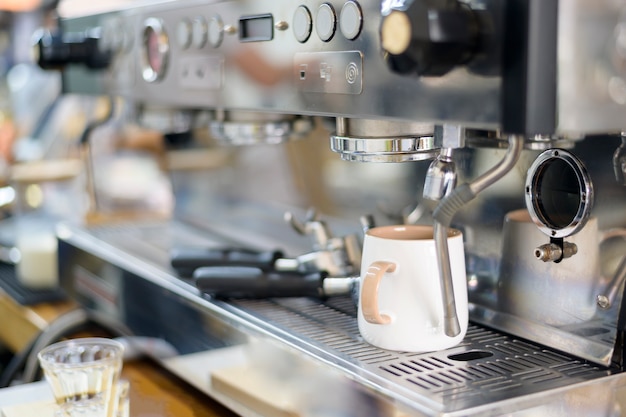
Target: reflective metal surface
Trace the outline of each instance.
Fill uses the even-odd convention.
[[[209,128],[213,138],[224,145],[245,146],[265,143],[270,144],[278,144],[291,139],[301,138],[310,132],[313,127],[313,121],[309,118],[298,117],[283,115],[243,112],[218,112],[214,121],[210,122]]]
[[[162,250],[175,242],[206,240],[194,231],[178,224],[148,224],[122,228],[102,228],[91,230],[61,229],[61,253],[70,260],[64,268],[65,286],[73,296],[97,309],[107,309],[101,297],[94,293],[87,283],[103,279],[112,294],[124,295],[108,302],[136,334],[161,337],[178,351],[180,361],[188,355],[212,351],[217,354],[225,347],[248,343],[251,337],[281,341],[297,351],[318,359],[372,390],[363,397],[390,404],[400,411],[416,416],[455,415],[499,415],[512,412],[517,416],[529,412],[550,412],[556,407],[562,408],[558,415],[575,411],[582,406],[598,415],[612,415],[608,409],[620,406],[615,397],[626,384],[626,376],[536,344],[476,325],[472,326],[461,345],[444,351],[422,354],[413,354],[381,350],[362,341],[357,329],[355,305],[349,297],[335,297],[323,302],[305,298],[268,299],[225,302],[199,297],[194,287],[171,275]],[[154,328],[154,314],[173,314],[176,310],[185,320],[170,328],[168,319]],[[601,380],[605,388],[616,387],[599,397],[585,398]],[[373,407],[364,415],[386,415],[391,409]],[[572,401],[560,399],[558,407],[553,403],[556,393],[562,398],[573,397]],[[147,236],[161,236],[160,242],[147,240]],[[172,363],[174,357],[160,359]],[[324,401],[315,401],[319,408]],[[170,305],[167,313],[163,306]]]
[[[503,224],[506,213],[525,207],[525,196],[541,204],[542,222],[550,235],[585,230],[587,215],[596,218],[600,232],[626,227],[626,194],[620,173],[621,137],[626,114],[624,48],[626,9],[622,3],[610,0],[517,1],[473,0],[460,2],[334,1],[175,0],[139,4],[120,10],[60,16],[66,32],[102,27],[100,46],[113,52],[111,66],[102,72],[89,72],[70,64],[63,73],[66,92],[118,94],[137,106],[152,105],[193,115],[198,109],[209,118],[191,127],[230,144],[257,145],[236,147],[227,163],[203,171],[171,173],[177,199],[175,223],[79,229],[61,235],[63,252],[71,260],[64,265],[65,286],[83,303],[124,321],[137,332],[173,342],[183,355],[246,345],[252,337],[279,343],[282,352],[293,351],[334,371],[354,389],[410,415],[563,415],[620,415],[626,397],[623,288],[625,240],[613,237],[573,256],[584,260],[597,255],[600,272],[587,278],[576,272],[560,277],[556,288],[529,284],[540,275],[523,275],[516,283],[529,288],[544,305],[535,318],[512,314],[502,304],[522,301],[520,293],[506,294],[505,278],[499,274],[503,263]],[[314,206],[324,213],[342,237],[359,230],[357,219],[373,214],[382,223],[440,223],[463,230],[472,328],[462,345],[446,351],[420,355],[382,351],[364,343],[355,328],[354,307],[349,297],[332,298],[325,302],[307,299],[218,301],[202,296],[190,282],[176,276],[167,264],[166,249],[181,242],[210,247],[235,244],[261,250],[284,249],[293,257],[311,250],[309,240],[284,231],[283,213]],[[445,147],[456,148],[450,157],[459,183],[473,194],[445,212],[433,211],[422,195],[430,161]],[[428,32],[414,44],[380,46],[381,10],[394,10],[394,18],[404,23],[402,35],[427,16],[443,25],[453,15],[462,25],[441,26],[441,32],[458,53],[446,54]],[[527,173],[542,150],[552,159],[544,182],[526,183]],[[564,147],[576,157],[574,186],[562,189],[561,169],[575,158],[561,158],[554,146]],[[327,149],[330,135],[331,149],[349,161],[392,162],[384,164],[347,164]],[[402,17],[401,5],[425,5],[411,15]],[[595,308],[598,294],[612,296],[605,308]],[[297,122],[316,116],[318,122],[299,131]],[[572,312],[577,321],[558,324],[554,319]],[[324,412],[349,416],[336,402]],[[388,407],[369,407],[371,415],[387,415]],[[583,314],[580,298],[590,299],[593,309]],[[192,380],[199,370],[178,370]],[[447,30],[464,26],[471,39],[458,32]],[[304,140],[284,141],[296,131]],[[559,205],[571,195],[578,204]],[[230,401],[204,385],[209,394]],[[420,62],[422,51],[432,66]],[[441,3],[455,10],[435,9]],[[330,390],[317,386],[322,397]],[[579,171],[589,175],[578,182]],[[270,148],[261,143],[282,143]],[[604,277],[614,277],[607,287]]]
[[[360,138],[344,137],[332,135],[330,139],[330,144],[331,150],[340,154],[343,160],[363,162],[400,162],[415,161],[431,159],[438,153],[438,149],[434,147],[434,140],[433,136],[423,137],[383,138]]]

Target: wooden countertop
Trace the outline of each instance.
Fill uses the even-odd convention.
[[[64,301],[48,303],[43,303],[32,306],[24,306],[18,303],[6,293],[0,289],[0,315],[3,319],[2,326],[0,326],[0,344],[6,347],[14,353],[21,351],[51,322],[56,318],[78,307],[73,301]]]
[[[165,369],[151,359],[142,359],[124,363],[122,377],[130,382],[130,416],[135,417],[171,416],[182,417],[236,417],[236,414]],[[24,349],[37,335],[44,328],[57,317],[79,307],[72,301],[45,303],[32,306],[22,306],[0,289],[0,315],[2,322],[0,329],[0,343],[15,353]]]
[[[125,363],[122,373],[122,377],[130,382],[130,416],[137,417],[170,416],[183,417],[234,417],[238,415],[231,411],[150,360],[142,360]]]

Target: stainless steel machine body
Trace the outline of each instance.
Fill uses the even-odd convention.
[[[99,70],[68,64],[63,73],[65,92],[120,95],[146,113],[154,108],[205,116],[210,121],[199,127],[217,136],[218,142],[243,145],[230,165],[201,172],[172,174],[177,200],[176,218],[171,223],[60,229],[63,280],[67,291],[86,305],[124,321],[135,333],[167,340],[179,353],[178,357],[161,358],[164,364],[203,390],[245,415],[271,415],[232,399],[245,389],[225,385],[212,361],[203,366],[186,366],[185,360],[205,353],[231,355],[233,347],[254,345],[254,339],[278,344],[276,363],[314,360],[318,395],[328,399],[306,402],[302,393],[290,391],[294,410],[302,414],[385,415],[400,411],[412,415],[619,415],[625,407],[623,281],[620,277],[608,308],[598,308],[593,316],[564,325],[551,324],[549,302],[537,320],[508,313],[501,306],[502,225],[505,213],[524,207],[526,176],[540,150],[563,147],[581,159],[594,185],[595,202],[591,215],[597,217],[601,231],[625,227],[626,192],[614,173],[624,169],[612,162],[626,113],[623,38],[626,7],[615,1],[570,0],[371,1],[179,1],[137,2],[122,10],[75,14],[61,7],[61,26],[66,33],[97,29],[97,44],[107,63]],[[238,246],[266,249],[281,247],[294,256],[310,250],[309,244],[288,230],[280,213],[313,205],[327,205],[335,228],[345,235],[359,230],[358,217],[372,213],[389,221],[433,222],[428,205],[418,196],[427,176],[429,160],[443,154],[447,163],[455,162],[457,183],[470,183],[503,158],[507,133],[525,137],[524,149],[511,172],[456,212],[451,225],[464,229],[472,326],[463,344],[446,351],[419,355],[384,351],[368,345],[358,335],[353,301],[347,296],[318,300],[303,298],[221,301],[202,294],[188,280],[175,276],[166,255],[174,245]],[[404,57],[382,28],[388,16],[419,22],[423,11],[440,25],[425,42],[411,38]],[[613,264],[625,253],[621,240],[599,250],[606,275],[621,276]],[[550,296],[563,300],[601,284],[583,286],[575,282]],[[330,135],[332,149],[351,161],[392,162],[387,164],[353,164],[311,149],[327,148]],[[247,146],[266,135],[274,145],[293,135],[307,138],[276,146]],[[279,366],[271,372],[255,362],[256,354],[247,351],[247,366],[261,368],[266,378],[286,371]],[[302,382],[312,376],[305,365],[291,369],[294,380]],[[318,169],[314,181],[306,172],[307,161]],[[341,400],[330,395],[334,388],[348,396]],[[425,60],[407,66],[417,56]]]

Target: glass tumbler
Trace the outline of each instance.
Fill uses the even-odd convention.
[[[118,415],[118,382],[122,367],[124,349],[122,344],[114,340],[103,338],[82,338],[64,341],[48,346],[39,352],[38,357],[46,379],[51,386],[56,402],[59,406],[56,417],[114,417]]]

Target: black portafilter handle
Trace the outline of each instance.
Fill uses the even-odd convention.
[[[273,270],[276,260],[283,257],[283,253],[279,250],[267,251],[257,251],[245,248],[237,248],[233,247],[225,248],[208,248],[181,247],[170,250],[170,261],[171,265],[181,277],[191,277],[196,269],[203,267],[230,266],[255,267],[265,270]]]
[[[260,268],[250,267],[234,267],[202,267],[195,270],[193,275],[197,288],[203,292],[217,298],[252,298],[295,297],[307,296],[312,297],[324,297],[323,280],[327,277],[325,272],[304,273],[292,271],[266,271]]]

